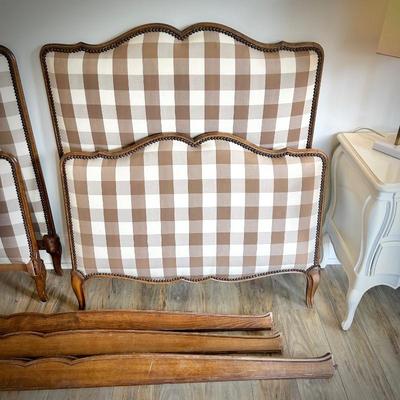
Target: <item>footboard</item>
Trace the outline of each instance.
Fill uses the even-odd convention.
[[[218,279],[244,279],[275,272],[306,271],[318,264],[319,237],[326,158],[323,153],[311,150],[284,150],[280,152],[268,151],[231,135],[207,134],[193,139],[175,134],[152,136],[122,151],[89,153],[69,153],[63,157],[61,168],[71,248],[73,267],[87,274],[121,274],[144,280],[166,280],[181,279],[198,280],[212,277]]]

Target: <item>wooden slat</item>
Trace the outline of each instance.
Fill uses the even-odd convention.
[[[140,353],[246,353],[261,352],[265,353],[278,352],[282,351],[282,341],[279,333],[275,333],[268,336],[240,336],[173,332],[141,331],[89,330],[91,331],[65,331],[49,333],[27,332],[11,333],[0,336],[0,358],[20,358],[24,357],[33,358],[39,357],[76,356],[85,356],[105,354]]]
[[[124,330],[155,330],[178,331],[194,331],[255,330],[272,329],[272,313],[261,315],[234,315],[189,313],[154,311],[110,310],[100,310],[98,311],[83,311],[51,314],[31,313],[24,313],[0,316],[0,333],[7,333],[25,331],[32,331],[45,333],[49,332],[69,330],[109,329]]]
[[[119,386],[171,383],[221,381],[235,381],[265,379],[285,379],[294,378],[319,379],[332,377],[334,373],[334,366],[331,354],[316,358],[306,359],[293,359],[257,357],[196,355],[149,354],[136,354],[106,355],[74,359],[64,358],[44,358],[32,361],[14,360],[0,360],[0,389],[5,390],[47,389],[64,388]]]

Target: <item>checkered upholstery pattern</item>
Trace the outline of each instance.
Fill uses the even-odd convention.
[[[28,146],[14,87],[7,58],[0,52],[0,150],[14,155],[17,159],[20,165],[26,188],[35,234],[37,239],[41,239],[43,235],[47,234],[47,229],[43,207],[31,157]]]
[[[28,263],[30,260],[30,254],[31,254],[24,223],[23,216],[19,201],[11,163],[0,155],[0,264],[19,263]]]
[[[74,266],[85,273],[118,273],[135,277],[157,279],[218,277],[229,278],[242,277],[284,270],[307,269],[315,264],[315,255],[318,215],[322,191],[323,157],[310,154],[272,155],[259,154],[236,141],[232,142],[215,136],[207,139],[192,147],[186,141],[169,138],[159,139],[133,152],[128,150],[117,157],[110,153],[86,156],[70,154],[65,156],[62,165],[65,196],[69,210],[68,216]]]
[[[123,147],[151,134],[170,132],[180,132],[193,137],[204,132],[221,132],[235,134],[265,148],[276,149],[288,147],[305,148],[307,144],[318,64],[318,53],[313,49],[263,51],[250,47],[225,33],[204,30],[192,33],[183,41],[166,32],[148,32],[135,36],[114,48],[103,52],[57,49],[57,45],[46,53],[45,60],[58,134],[62,152],[79,151],[110,150]]]

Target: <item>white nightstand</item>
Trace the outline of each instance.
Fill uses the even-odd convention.
[[[347,315],[341,327],[346,331],[350,327],[357,307],[364,293],[375,285],[387,285],[395,289],[400,286],[400,160],[388,156],[372,149],[373,142],[380,136],[365,132],[358,133],[344,133],[338,135],[339,145],[333,155],[331,166],[331,200],[324,227],[324,248],[331,240],[337,256],[345,270],[349,281],[347,296]],[[321,265],[327,262],[322,260]]]

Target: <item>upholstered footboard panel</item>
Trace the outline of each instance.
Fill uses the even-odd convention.
[[[61,165],[73,267],[85,273],[111,273],[146,279],[167,280],[182,278],[195,280],[210,277],[225,279],[245,278],[272,272],[299,270],[306,271],[318,264],[318,241],[326,158],[323,153],[312,150],[285,150],[275,152],[263,149],[231,135],[211,134],[202,135],[194,139],[173,134],[149,137],[126,149],[115,152],[85,153],[69,153],[63,157]]]

